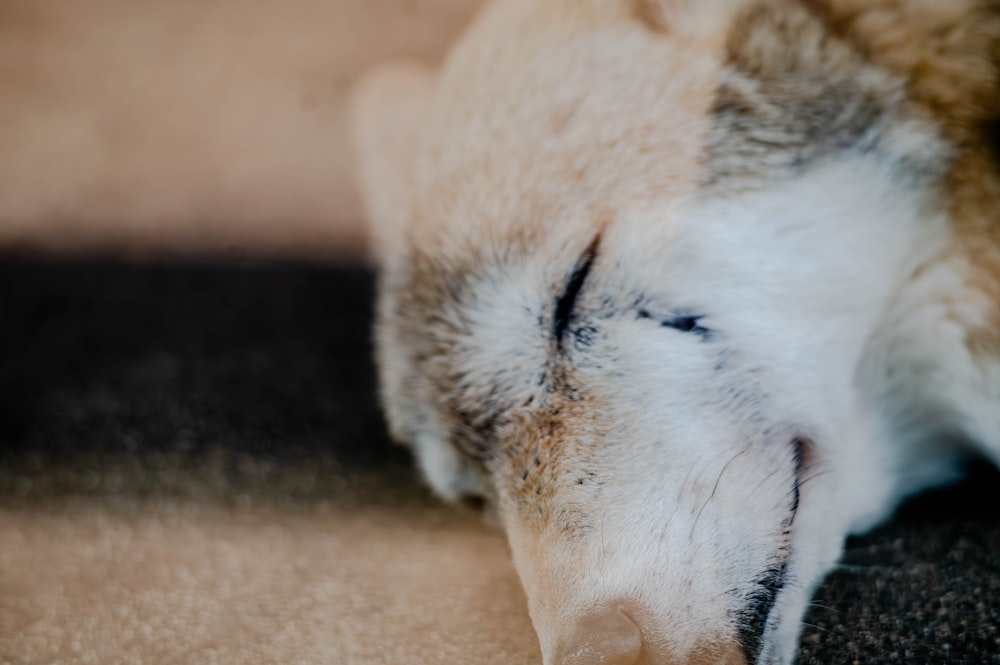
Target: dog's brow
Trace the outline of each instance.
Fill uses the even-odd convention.
[[[553,322],[553,335],[557,344],[561,346],[563,338],[568,327],[576,303],[583,286],[596,258],[601,237],[599,233],[587,247],[576,263],[564,291],[556,300]]]

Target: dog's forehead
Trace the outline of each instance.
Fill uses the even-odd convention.
[[[711,109],[723,66],[724,26],[695,35],[674,35],[654,30],[637,18],[629,2],[531,2],[500,3],[485,15],[456,48],[442,72],[414,178],[413,243],[436,237],[454,240],[474,234],[476,242],[552,234],[554,224],[595,225],[610,212],[640,200],[677,198],[692,190],[701,177],[703,155],[711,125]]]
[[[801,173],[814,162],[858,146],[878,149],[884,119],[900,106],[901,81],[867,62],[856,46],[837,35],[826,18],[797,3],[763,2],[685,3],[699,18],[660,30],[643,19],[637,3],[624,0],[513,0],[492,6],[458,44],[441,73],[413,178],[410,242],[438,255],[467,254],[470,246],[488,247],[589,234],[630,208],[648,206],[664,211],[694,196],[756,187]],[[659,214],[657,224],[671,223],[670,214]]]

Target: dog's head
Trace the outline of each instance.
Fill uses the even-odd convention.
[[[493,506],[508,536],[547,665],[718,663],[787,663],[793,658],[800,623],[813,588],[834,563],[849,525],[883,509],[891,490],[861,444],[874,438],[878,418],[861,408],[855,373],[898,276],[914,257],[902,231],[912,219],[931,217],[941,146],[906,104],[900,83],[834,34],[808,3],[669,0],[505,0],[486,9],[437,73],[412,64],[391,67],[371,76],[357,93],[352,115],[381,273],[377,344],[385,409],[394,435],[413,446],[429,482],[448,500],[474,496]]]

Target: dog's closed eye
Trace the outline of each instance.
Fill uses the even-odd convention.
[[[686,333],[693,333],[707,338],[711,333],[710,329],[700,324],[700,321],[705,317],[700,315],[679,315],[663,317],[655,317],[648,310],[642,309],[637,313],[640,319],[654,319],[658,321],[661,327],[669,328]]]
[[[578,260],[563,292],[556,300],[553,322],[553,337],[560,346],[571,321],[574,309],[585,282],[591,270],[597,254],[600,236],[596,236]]]

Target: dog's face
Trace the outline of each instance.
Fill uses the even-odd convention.
[[[927,213],[938,143],[914,119],[903,119],[900,87],[844,43],[829,37],[821,19],[795,3],[649,2],[622,0],[507,0],[483,14],[438,74],[408,66],[377,73],[359,92],[354,112],[365,189],[382,267],[377,339],[384,403],[394,435],[413,446],[428,480],[445,499],[481,498],[494,509],[507,533],[547,665],[791,662],[801,621],[814,586],[833,565],[849,526],[882,509],[892,490],[857,446],[878,426],[854,387],[854,371],[911,247],[888,242],[908,220]]]

